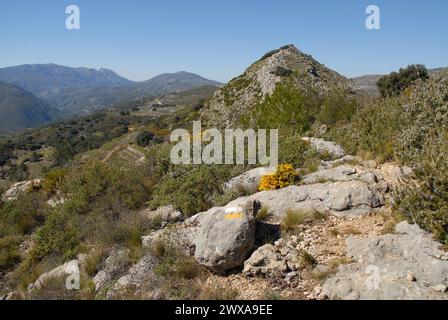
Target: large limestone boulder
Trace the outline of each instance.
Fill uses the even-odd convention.
[[[320,153],[326,153],[330,155],[333,159],[337,159],[341,158],[345,156],[345,152],[342,147],[331,141],[326,141],[322,139],[309,137],[303,137],[302,140],[308,142]]]
[[[433,240],[431,234],[425,232],[415,225],[411,225],[406,222],[400,222],[395,229],[395,234],[391,234],[362,239],[351,237],[346,240],[348,256],[355,260],[355,263],[340,266],[338,273],[327,281],[323,287],[322,296],[326,296],[331,299],[423,299],[448,299],[448,295],[445,291],[448,284],[448,253],[439,250],[440,244]]]
[[[259,192],[250,196],[239,198],[229,203],[226,207],[234,207],[243,205],[246,201],[259,201],[261,205],[267,207],[271,216],[276,222],[280,222],[285,213],[289,210],[298,210],[328,212],[337,216],[344,217],[356,217],[373,212],[375,209],[384,205],[384,198],[376,185],[371,185],[359,180],[354,180],[350,181],[344,181],[328,182],[297,186],[291,186],[276,190]],[[211,213],[222,208],[213,208],[206,212]]]
[[[1,197],[2,202],[14,201],[12,200],[17,200],[19,196],[30,191],[31,190],[36,187],[39,187],[42,183],[42,179],[33,179],[35,180],[24,181],[16,183],[10,187],[7,191],[5,191]]]
[[[259,207],[258,202],[248,202],[243,205],[218,209],[206,215],[202,218],[198,236],[196,240],[196,244],[195,259],[202,265],[217,273],[223,273],[229,270],[243,265],[244,261],[250,253],[253,248],[255,240],[255,216]]]

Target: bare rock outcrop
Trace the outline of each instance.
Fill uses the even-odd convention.
[[[133,264],[126,273],[118,279],[111,289],[107,291],[106,297],[107,299],[126,298],[135,298],[152,300],[161,298],[158,288],[159,279],[154,272],[154,268],[156,265],[156,259],[150,255],[146,255],[140,259],[137,263]]]
[[[18,199],[19,196],[28,192],[34,188],[37,188],[41,186],[43,180],[41,179],[33,179],[33,180],[18,182],[13,185],[6,191],[2,194],[1,199],[4,202],[12,201]]]
[[[359,180],[354,180],[350,181],[343,181],[319,183],[307,185],[296,186],[296,185],[276,190],[259,192],[247,197],[239,198],[229,203],[226,207],[231,207],[238,206],[247,201],[259,201],[262,205],[267,207],[271,216],[279,222],[288,210],[298,210],[328,212],[337,216],[349,216],[353,217],[373,212],[375,209],[384,205],[384,197],[378,189],[376,185],[371,185]],[[218,208],[211,208],[208,213],[218,210]]]
[[[415,225],[411,225],[406,222],[400,222],[395,229],[395,233],[362,239],[351,237],[346,240],[348,256],[355,260],[355,263],[340,266],[338,273],[327,281],[323,287],[322,295],[332,299],[448,299],[448,295],[445,291],[448,283],[448,253],[441,251],[439,243],[433,240],[431,234],[425,232]]]
[[[331,141],[327,141],[319,138],[305,137],[303,137],[302,140],[310,143],[319,153],[323,154],[327,154],[333,158],[331,159],[339,159],[345,156],[345,152],[342,147],[335,143]]]
[[[141,213],[150,219],[154,220],[156,219],[160,219],[162,224],[177,222],[181,221],[184,217],[182,213],[178,210],[177,210],[171,205],[166,206],[160,207],[155,210],[151,210],[147,209]]]

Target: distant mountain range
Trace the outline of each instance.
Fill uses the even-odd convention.
[[[94,111],[115,104],[144,98],[161,96],[170,93],[179,92],[205,86],[218,86],[222,83],[207,79],[195,74],[186,72],[179,72],[175,73],[170,73],[162,74],[146,81],[120,87],[104,86],[88,87],[80,89],[63,89],[59,93],[47,98],[50,103],[61,108],[64,114],[69,115],[77,115]]]
[[[111,70],[103,69],[74,68],[52,64],[37,64],[0,68],[0,81],[22,88],[22,92],[31,102],[31,97],[40,103],[30,103],[30,105],[39,106],[44,109],[53,110],[47,117],[36,117],[36,121],[32,122],[22,121],[23,126],[19,125],[9,126],[19,129],[27,128],[32,124],[36,125],[45,123],[54,118],[50,115],[58,113],[58,117],[70,117],[93,112],[113,105],[139,99],[158,96],[192,89],[204,86],[220,86],[219,82],[207,79],[195,74],[187,72],[168,73],[162,74],[143,82],[134,82],[120,76]],[[7,94],[11,94],[12,90],[5,90],[1,98],[3,102],[13,103],[9,106],[2,105],[2,109],[9,110],[16,105]],[[11,131],[2,126],[1,131]],[[53,112],[56,108],[59,112]],[[14,92],[16,98],[18,93]]]
[[[2,132],[15,131],[48,123],[58,116],[58,111],[52,107],[46,102],[20,87],[15,85],[3,82],[0,82],[0,127]]]
[[[74,68],[52,64],[34,64],[32,65],[25,65],[9,67],[0,69],[0,81],[2,81],[17,85],[27,90],[40,97],[45,98],[57,95],[60,91],[65,89],[82,88],[96,86],[123,86],[132,85],[134,82],[121,77],[111,70],[103,69]]]

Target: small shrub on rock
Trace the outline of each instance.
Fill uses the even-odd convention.
[[[297,181],[298,175],[294,168],[291,164],[282,164],[278,166],[277,170],[274,174],[268,175],[263,176],[260,183],[259,190],[264,191],[273,190],[283,188],[289,186],[293,184]]]

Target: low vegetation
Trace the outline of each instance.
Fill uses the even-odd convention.
[[[395,191],[397,195],[397,210],[410,221],[417,223],[423,228],[436,234],[437,238],[444,243],[448,243],[448,221],[447,206],[448,200],[447,185],[448,181],[446,156],[448,143],[448,75],[445,71],[433,79],[413,81],[400,95],[374,100],[362,108],[355,114],[351,123],[334,125],[327,134],[327,138],[333,139],[343,145],[347,152],[370,157],[375,156],[377,160],[382,161],[392,160],[411,167],[414,171],[414,180],[408,182],[405,188]]]
[[[428,72],[426,68],[422,65],[411,65],[407,67],[400,69],[399,72],[393,72],[390,74],[382,77],[378,80],[377,85],[380,92],[383,97],[390,97],[400,95],[403,91],[411,86],[415,81],[420,80],[425,80],[429,78]]]
[[[280,164],[277,169],[275,173],[263,176],[260,182],[259,190],[264,191],[273,190],[283,188],[291,185],[298,181],[298,175],[294,168],[291,164]]]

